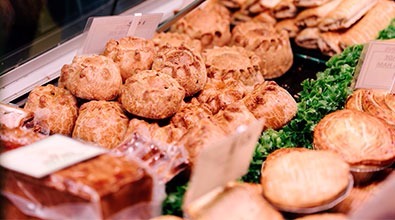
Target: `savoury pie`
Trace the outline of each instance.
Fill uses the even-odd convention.
[[[266,199],[281,210],[296,210],[306,208],[310,208],[325,205],[335,200],[346,192],[350,182],[350,169],[348,164],[338,155],[329,151],[310,150],[302,148],[283,148],[273,152],[269,155],[262,168],[261,177],[261,182],[263,190],[263,194]]]
[[[384,166],[392,163],[395,158],[395,137],[393,128],[382,120],[364,112],[353,110],[346,109],[333,112],[323,118],[317,125],[314,130],[314,148],[319,149],[330,150],[335,152],[342,156],[344,160],[348,162],[352,166]]]
[[[201,53],[202,49],[202,46],[200,41],[195,39],[192,39],[189,35],[181,33],[165,32],[161,32],[155,34],[152,40],[153,41],[156,48],[159,49],[164,46],[180,47],[181,46],[187,47],[197,53]]]
[[[110,58],[119,65],[123,81],[124,81],[131,76],[142,70],[147,70],[151,68],[155,55],[155,49],[154,44],[152,41],[141,38],[128,36],[117,40],[112,39],[107,42],[105,49],[103,53],[106,56]]]
[[[257,119],[265,118],[265,127],[267,128],[278,129],[282,127],[290,121],[296,114],[297,110],[297,106],[296,102],[290,94],[283,88],[279,86],[276,82],[272,81],[266,81],[255,86],[252,92],[248,94],[243,98],[244,102],[247,107]]]
[[[395,127],[395,95],[387,92],[383,90],[367,89],[358,89],[353,92],[349,97],[346,103],[346,109],[354,109],[360,111],[366,112],[370,114],[383,120],[389,124]]]
[[[185,91],[175,79],[165,73],[153,70],[144,70],[128,78],[122,87],[121,92],[120,101],[125,109],[130,113],[142,117],[152,119],[162,119],[167,118],[173,115],[178,111],[185,96]]]
[[[31,91],[25,104],[24,109],[29,111],[34,112],[34,120],[41,124],[47,125],[49,130],[51,134],[57,133],[69,136],[72,133],[76,119],[77,119],[78,111],[77,103],[76,98],[67,90],[50,84],[46,86],[40,86],[35,88]]]
[[[82,56],[75,56],[71,64],[67,64],[62,67],[59,82],[59,87],[66,88],[76,97],[88,100],[114,100],[119,94],[122,83],[122,80],[120,70],[117,64],[113,62],[110,58],[100,55],[86,55]]]
[[[160,71],[167,74],[177,80],[177,81],[185,90],[185,96],[188,97],[193,95],[203,89],[204,85],[206,84],[207,78],[207,73],[205,65],[203,60],[201,56],[197,53],[183,46],[178,47],[174,47],[164,46],[159,50],[155,60],[152,67],[153,70]]]
[[[82,105],[79,111],[79,115],[76,122],[73,132],[72,137],[78,139],[85,141],[94,143],[98,145],[106,148],[111,149],[117,146],[122,140],[128,127],[128,122],[129,120],[125,114],[124,110],[118,102],[98,101],[91,101]]]

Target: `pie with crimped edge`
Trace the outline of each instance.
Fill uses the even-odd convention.
[[[293,211],[324,206],[331,203],[346,193],[350,183],[350,169],[348,164],[338,155],[330,151],[312,150],[301,148],[282,148],[270,154],[262,167],[261,182],[264,197],[279,209],[287,211]]]
[[[382,167],[391,164],[395,158],[395,137],[393,128],[382,120],[364,112],[346,109],[344,110],[339,110],[324,117],[317,125],[314,130],[314,147],[317,149],[330,150],[339,154],[353,167]]]

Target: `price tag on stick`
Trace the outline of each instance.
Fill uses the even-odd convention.
[[[114,16],[94,17],[89,19],[85,28],[84,33],[85,38],[81,47],[77,53],[78,55],[89,54],[99,54],[103,52],[106,44],[110,39],[119,39],[126,36],[133,36],[148,39],[152,38],[161,20],[163,15],[162,13],[148,14],[144,14],[138,13],[138,14],[127,16]]]
[[[218,187],[225,186],[230,181],[236,180],[247,172],[249,165],[263,126],[263,121],[259,120],[247,126],[241,126],[236,133],[230,136],[213,143],[202,149],[196,160],[189,185],[185,197],[184,203],[186,207],[193,202],[213,190]]]
[[[364,58],[359,61],[363,64],[357,64],[361,67],[357,69],[357,73],[358,77],[356,85],[356,88],[377,89],[383,89],[393,93],[395,93],[395,87],[394,89],[395,79],[395,43],[387,41],[372,41],[366,46],[367,48]]]

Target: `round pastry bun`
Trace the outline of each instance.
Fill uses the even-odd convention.
[[[265,82],[255,85],[254,89],[251,93],[246,95],[244,99],[244,103],[257,119],[265,118],[265,128],[279,129],[285,125],[296,115],[297,111],[297,106],[296,102],[290,94],[284,89],[278,85],[273,81],[265,81]]]
[[[238,80],[248,86],[253,86],[257,83],[260,83],[264,81],[262,74],[260,70],[260,59],[254,52],[247,50],[242,47],[237,47],[215,47],[212,49],[206,49],[203,53],[204,58],[207,69],[208,75],[210,78],[214,78],[224,80],[231,78]]]
[[[77,118],[78,114],[78,108],[76,98],[67,90],[50,84],[45,86],[39,86],[33,89],[30,93],[25,104],[24,109],[29,111],[34,112],[34,120],[40,124],[48,127],[51,135],[56,133],[65,135],[70,136],[73,130],[75,122]]]
[[[120,101],[125,109],[130,113],[138,116],[150,119],[162,119],[167,118],[173,115],[178,111],[185,96],[185,91],[176,80],[167,74],[153,70],[144,70],[146,71],[141,71],[127,79],[121,90]]]
[[[169,75],[176,79],[179,84],[184,88],[186,97],[191,96],[202,90],[207,80],[207,73],[205,65],[203,60],[201,56],[184,46],[176,47],[171,47],[165,46],[160,49],[159,50],[156,58],[153,64],[152,69]]]
[[[334,151],[340,155],[353,167],[364,166],[385,166],[392,163],[395,159],[395,137],[394,128],[383,121],[367,113],[354,110],[345,109],[336,111],[325,116],[317,125],[314,130],[314,148],[318,149]]]
[[[67,64],[62,67],[59,82],[59,87],[64,87],[70,91],[75,96],[82,99],[91,100],[114,100],[119,94],[122,83],[119,67],[111,59],[101,55],[88,55],[84,56],[75,56],[71,64]]]
[[[266,199],[279,209],[292,212],[304,212],[303,209],[323,206],[334,201],[345,193],[350,185],[350,166],[338,155],[329,151],[310,150],[301,148],[283,148],[273,152],[269,155],[262,168],[261,177],[261,182],[263,189],[263,194]]]
[[[183,46],[188,48],[198,54],[200,54],[202,50],[202,46],[200,41],[195,39],[192,39],[189,35],[180,33],[166,32],[161,32],[155,34],[152,40],[153,41],[156,48],[159,49],[162,47],[166,46],[177,47]]]
[[[106,148],[111,149],[117,146],[123,139],[128,127],[129,120],[125,114],[121,106],[118,102],[98,101],[91,101],[83,104],[80,108],[79,115],[76,122],[72,137],[78,139],[94,143],[98,145]]]
[[[152,41],[141,38],[129,36],[128,37],[124,37],[118,40],[113,39],[108,41],[105,48],[103,54],[111,59],[120,66],[120,70],[123,81],[124,81],[131,76],[142,70],[147,70],[151,68],[155,55],[155,47]]]

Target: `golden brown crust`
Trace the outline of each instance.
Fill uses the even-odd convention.
[[[286,90],[279,86],[273,81],[266,81],[262,83],[255,86],[253,92],[245,96],[244,102],[247,107],[257,119],[265,118],[265,128],[279,129],[289,122],[296,114],[297,110],[297,106],[296,102],[290,94]]]
[[[263,76],[266,79],[276,78],[284,74],[292,66],[293,60],[293,54],[291,49],[290,42],[287,32],[284,30],[276,31],[274,27],[269,25],[253,21],[237,24],[232,31],[232,36],[231,45],[240,46],[252,51],[256,53],[261,59],[260,65]]]
[[[189,35],[180,33],[166,32],[162,32],[160,33],[156,33],[153,39],[151,40],[153,41],[156,48],[158,49],[164,46],[178,47],[183,46],[188,48],[197,53],[201,53],[202,49],[202,46],[200,41],[195,39],[192,39]]]
[[[78,110],[76,98],[67,90],[50,84],[46,86],[41,86],[37,87],[31,91],[25,104],[24,109],[29,111],[34,112],[34,120],[47,125],[49,130],[51,134],[57,133],[65,135],[70,136],[73,130],[74,126],[76,120],[78,115]]]
[[[74,138],[79,139],[90,142],[96,143],[96,144],[106,148],[111,149],[115,147],[120,143],[124,136],[128,126],[128,119],[123,110],[121,106],[118,102],[96,101],[92,101],[82,105],[79,111],[79,113],[72,136]]]
[[[241,82],[248,86],[252,86],[256,84],[264,81],[260,68],[260,58],[256,54],[251,51],[249,51],[242,47],[232,47],[215,47],[212,49],[207,49],[203,52],[203,56],[205,61],[208,77],[222,80],[226,80],[232,78]]]
[[[273,204],[280,208],[287,209],[308,208],[323,205],[334,200],[346,190],[349,184],[350,170],[349,165],[338,155],[329,151],[303,150],[296,148],[292,149],[284,149],[265,164],[261,176],[261,182],[263,189],[263,195]]]
[[[175,127],[188,129],[194,126],[202,120],[211,118],[214,114],[204,105],[199,104],[201,103],[192,102],[190,103],[184,103],[181,107],[179,111],[171,118],[171,122]]]
[[[164,46],[159,50],[155,60],[151,69],[165,73],[173,77],[185,90],[185,96],[188,97],[193,95],[203,89],[204,85],[206,84],[207,78],[207,73],[204,62],[201,56],[186,47],[182,46],[178,47],[172,47]]]
[[[129,36],[130,37],[125,37],[118,40],[114,40],[112,39],[107,42],[103,55],[104,55],[110,58],[119,65],[121,74],[123,81],[124,81],[131,76],[142,70],[147,70],[151,68],[155,55],[155,48],[153,42],[142,38],[133,37]]]
[[[201,8],[196,9],[178,21],[170,28],[172,32],[184,33],[188,35],[194,39],[200,40],[203,48],[211,48],[214,46],[222,46],[226,45],[229,41],[231,37],[230,28],[230,14],[228,10],[223,6],[217,3],[213,2],[209,2],[208,4]]]
[[[224,110],[220,110],[213,118],[214,123],[220,126],[227,134],[231,134],[235,132],[239,126],[246,125],[248,125],[255,121],[256,121],[256,119],[252,113],[250,112],[242,101],[241,101],[230,104]]]
[[[47,137],[47,135],[42,134],[38,132],[36,132],[32,129],[29,129],[21,127],[17,127],[11,128],[7,127],[2,124],[0,124],[0,152],[9,150],[31,144]]]
[[[228,105],[232,103],[236,102],[242,99],[248,93],[250,89],[244,85],[239,81],[235,80],[231,78],[225,81],[214,79],[209,78],[209,79],[205,87],[201,92],[197,98],[198,101],[206,106],[215,115],[219,110],[223,109]]]
[[[112,60],[104,56],[98,55],[90,55],[86,56],[75,56],[71,64],[67,64],[62,67],[59,82],[59,87],[64,87],[70,91],[76,97],[89,100],[114,100],[118,95],[122,84],[122,80],[119,68]]]
[[[362,103],[364,95],[364,93],[367,91],[364,89],[358,89],[354,91],[347,99],[345,106],[346,109],[352,109],[360,111],[364,111],[363,108]]]
[[[178,111],[185,96],[185,91],[174,78],[164,73],[153,70],[144,70],[128,78],[122,87],[121,92],[120,101],[125,109],[132,114],[146,118],[153,119],[162,119],[167,118],[173,115]]]
[[[324,117],[317,125],[314,130],[314,147],[317,149],[331,150],[339,154],[352,166],[364,165],[369,166],[382,166],[393,162],[395,158],[395,138],[392,127],[380,119],[377,118],[366,113],[353,110],[346,109],[334,112]]]
[[[393,126],[395,126],[395,112],[393,106],[394,108],[395,98],[395,94],[388,93],[387,91],[379,90],[366,90],[363,96],[362,105],[364,111],[387,122],[389,124]]]

